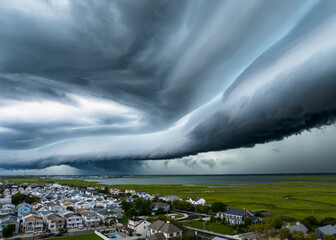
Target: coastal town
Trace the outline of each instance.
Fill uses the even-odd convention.
[[[182,198],[173,195],[165,196],[158,193],[151,194],[128,189],[109,188],[102,186],[75,187],[57,183],[47,183],[43,184],[31,183],[16,184],[5,181],[0,183],[0,237],[5,238],[21,239],[54,238],[84,234],[94,234],[99,239],[146,239],[151,240],[162,239],[227,239],[231,240],[271,238],[295,240],[314,240],[319,239],[332,240],[336,237],[335,219],[327,218],[319,223],[313,216],[305,219],[301,222],[288,218],[277,216],[264,221],[266,215],[246,209],[232,208],[222,202],[207,203],[203,196]]]

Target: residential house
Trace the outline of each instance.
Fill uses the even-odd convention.
[[[93,213],[89,211],[85,211],[81,213],[83,222],[85,226],[90,227],[94,227],[99,225],[100,221],[100,219],[98,215]]]
[[[22,222],[21,231],[24,233],[41,233],[43,229],[43,218],[33,214],[23,214],[27,216],[22,216]]]
[[[164,212],[168,213],[166,212],[169,212],[170,208],[170,205],[166,203],[160,202],[153,202],[152,205],[152,215],[153,215],[161,208]]]
[[[125,194],[131,193],[129,194],[133,195],[136,195],[136,191],[135,190],[127,189],[126,191],[125,189]]]
[[[12,202],[12,197],[10,195],[6,195],[4,198],[0,198],[0,205],[7,204],[11,204]]]
[[[79,228],[83,227],[83,222],[81,216],[79,216],[75,214],[71,213],[68,213],[62,216],[65,218],[66,222],[66,228],[70,229],[73,228]]]
[[[35,202],[31,204],[31,210],[33,211],[37,211],[35,210],[39,209],[44,206],[42,203],[39,202]]]
[[[333,235],[336,236],[336,230],[334,226],[330,225],[328,225],[321,227],[317,228],[314,232],[318,234],[319,238],[318,236],[319,239],[323,239],[323,236],[327,234],[329,235]]]
[[[54,212],[58,212],[63,210],[63,207],[62,206],[58,204],[53,203],[49,206],[49,210]]]
[[[217,218],[226,219],[224,220],[232,225],[239,224],[244,224],[247,217],[251,217],[253,222],[254,223],[258,223],[262,221],[262,219],[258,217],[254,216],[254,214],[244,208],[243,210],[241,209],[231,208],[227,207],[227,211],[225,212],[218,212],[216,216]]]
[[[120,208],[115,208],[109,207],[111,208],[102,209],[97,211],[97,213],[100,218],[103,222],[109,222],[111,220],[115,220],[124,216],[124,211]]]
[[[96,203],[96,207],[108,208],[109,207],[116,206],[116,205],[115,201],[111,201],[105,200],[106,201],[101,201]]]
[[[147,229],[148,227],[151,223],[143,219],[139,218],[133,218],[128,220],[127,227],[128,228],[136,232],[136,234],[140,234],[143,237],[145,237],[147,233]]]
[[[154,193],[151,197],[151,200],[162,199],[163,199],[164,196],[163,195],[158,193]]]
[[[202,198],[196,197],[186,197],[188,198],[183,198],[182,201],[186,201],[191,203],[193,205],[204,205],[206,202],[206,200]]]
[[[137,193],[138,197],[143,198],[147,200],[151,198],[151,195],[146,192],[139,192]]]
[[[70,207],[74,209],[75,205],[74,203],[67,201],[62,201],[60,205],[65,209],[68,209],[66,208]]]
[[[5,204],[5,206],[4,204],[0,210],[0,215],[4,215],[13,214],[15,213],[15,205],[13,204]]]
[[[19,205],[18,203],[17,212],[18,217],[22,216],[23,213],[26,213],[31,211],[31,205],[27,203],[20,203]]]
[[[66,222],[65,218],[64,218],[57,214],[53,213],[46,217],[46,222],[45,220],[46,225],[49,230],[54,231],[58,230],[62,228],[65,228],[65,222]]]
[[[89,209],[91,208],[91,204],[87,202],[81,201],[80,202],[76,202],[75,205],[75,209]]]
[[[14,233],[17,234],[19,230],[19,224],[17,220],[17,217],[12,215],[5,215],[7,216],[2,216],[0,219],[0,237],[2,234],[2,230],[7,227],[7,226],[12,224],[16,226],[15,227]]]
[[[305,234],[307,234],[308,229],[302,224],[303,223],[298,222],[296,224],[291,226],[287,226],[287,227],[290,231],[291,234],[294,230],[298,231],[301,231]]]
[[[180,200],[180,198],[176,196],[172,195],[164,197],[163,196],[163,200],[167,202],[172,202],[176,200]]]
[[[177,227],[169,222],[170,221],[165,222],[160,220],[158,220],[148,226],[147,238],[148,240],[163,239],[168,239],[182,236],[182,230]]]

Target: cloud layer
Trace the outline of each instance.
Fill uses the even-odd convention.
[[[0,167],[5,169],[40,168],[64,164],[81,168],[105,168],[110,162],[122,169],[129,164],[145,164],[133,160],[164,159],[182,157],[203,152],[234,149],[282,139],[305,130],[334,123],[336,115],[336,41],[332,36],[336,35],[336,1],[286,1],[271,2],[266,0],[240,1],[98,1],[0,1]],[[196,165],[215,166],[215,161],[199,160]],[[194,160],[184,160],[186,164],[192,166]]]

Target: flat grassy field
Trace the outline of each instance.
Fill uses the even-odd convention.
[[[232,207],[239,208],[246,208],[250,210],[258,210],[263,209],[281,215],[293,217],[299,220],[312,215],[319,219],[329,216],[336,216],[336,183],[306,182],[281,182],[283,183],[265,184],[224,185],[208,186],[201,185],[197,186],[165,185],[128,185],[112,186],[123,189],[132,189],[144,191],[151,193],[159,193],[165,195],[176,195],[180,197],[197,196],[205,198],[208,204],[216,201],[222,201]]]
[[[94,233],[91,233],[87,234],[82,234],[67,236],[51,238],[47,238],[49,239],[58,240],[102,240],[102,238],[101,238],[95,234]]]
[[[218,233],[229,235],[234,235],[238,234],[232,227],[218,223],[209,223],[211,222],[206,223],[199,221],[187,221],[181,223],[185,226],[187,226],[204,230],[204,226],[205,228],[205,230],[212,231]]]
[[[175,195],[181,197],[196,196],[203,197],[209,203],[216,201],[221,201],[232,207],[239,208],[246,208],[249,210],[256,210],[263,209],[281,215],[293,217],[299,220],[312,215],[319,219],[329,216],[332,217],[336,216],[336,182],[307,182],[306,178],[301,182],[284,182],[268,184],[206,184],[194,186],[172,185],[114,185],[108,186],[82,180],[57,180],[58,183],[81,187],[98,185],[103,186],[122,189],[133,189],[137,191],[145,191],[151,194],[158,193],[165,195]],[[55,182],[56,180],[36,178],[23,179],[18,177],[17,179],[8,179],[9,182],[18,183],[40,183]],[[311,179],[317,179],[313,175]]]

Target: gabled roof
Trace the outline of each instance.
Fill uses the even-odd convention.
[[[68,213],[64,215],[65,218],[69,218],[73,216],[77,216],[78,215],[76,215],[72,213]],[[78,217],[79,217],[80,216],[78,216]]]
[[[161,220],[158,220],[156,221],[149,226],[149,228],[153,229],[154,230],[159,231],[159,230],[163,225],[165,222]]]
[[[106,215],[118,213],[123,213],[123,210],[119,208],[115,208],[109,209],[110,208],[106,209],[102,209],[96,212],[102,215]]]
[[[166,239],[164,234],[162,233],[156,233],[148,237],[148,240],[165,240]]]
[[[48,216],[47,215],[47,219],[53,221],[64,221],[64,218],[56,214],[52,214]]]
[[[322,227],[321,227],[316,230],[318,230],[322,232],[324,234],[329,234],[333,235],[336,234],[336,229],[331,225],[327,225]]]
[[[303,225],[303,224],[299,223],[288,227],[290,231],[291,232],[295,230],[297,231],[301,231],[305,233],[306,233],[308,229]]]
[[[240,209],[233,208],[229,208],[225,213],[227,214],[239,216],[244,216],[244,210]],[[249,217],[250,215],[248,211],[247,210],[246,212]]]
[[[34,215],[32,215],[25,218],[26,223],[28,221],[32,221],[36,219],[37,220],[42,220],[42,218]]]
[[[28,217],[26,216],[32,215],[32,212],[25,212],[21,214],[23,218],[24,217]]]
[[[159,207],[157,208],[162,207],[163,208],[164,207],[168,207],[169,205],[170,204],[159,202],[154,202],[153,201],[152,206]]]
[[[162,220],[157,220],[148,227],[149,228],[160,232],[167,233],[180,232],[183,231],[174,225],[168,222],[160,221]]]

